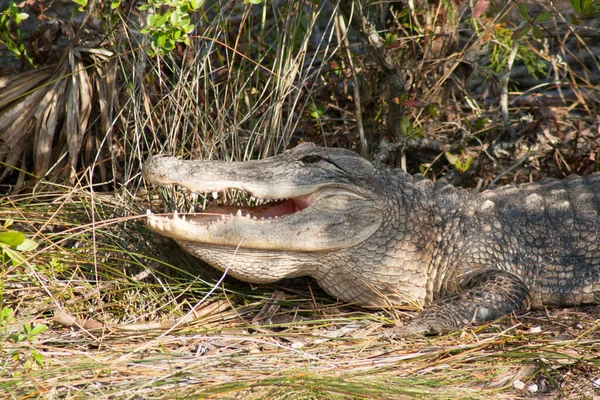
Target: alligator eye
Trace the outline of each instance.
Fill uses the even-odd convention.
[[[303,157],[299,160],[306,164],[313,164],[317,163],[323,159],[321,156],[317,155],[307,155]]]

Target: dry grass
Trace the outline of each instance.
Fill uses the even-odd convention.
[[[0,398],[237,398],[241,399],[518,398],[540,397],[585,398],[600,396],[599,307],[541,312],[508,318],[491,325],[444,336],[388,338],[385,332],[397,322],[385,312],[374,313],[335,303],[308,279],[256,287],[227,278],[201,265],[170,242],[151,234],[141,222],[149,202],[155,210],[181,200],[172,192],[151,193],[139,179],[140,164],[149,154],[164,151],[184,157],[238,159],[268,156],[302,140],[360,150],[364,138],[370,154],[392,166],[402,165],[435,179],[443,175],[467,187],[535,180],[547,175],[588,174],[599,168],[597,27],[568,25],[555,2],[540,5],[552,11],[541,41],[528,36],[521,40],[521,54],[535,54],[545,68],[534,78],[521,60],[501,67],[497,62],[512,53],[507,38],[522,22],[513,2],[473,22],[468,12],[451,17],[443,6],[400,12],[380,3],[367,7],[368,20],[383,34],[397,35],[381,48],[385,59],[396,64],[408,80],[406,96],[390,93],[377,58],[345,23],[337,3],[249,6],[237,2],[233,9],[208,8],[200,18],[191,44],[164,57],[148,58],[136,26],[141,19],[133,12],[118,12],[104,44],[112,43],[114,57],[92,45],[82,53],[71,53],[50,70],[42,70],[16,78],[0,78],[1,145],[0,158],[10,185],[0,199],[0,222],[14,221],[7,229],[23,232],[40,245],[17,260],[4,259],[0,274],[2,307],[7,309],[0,316]],[[474,163],[465,173],[457,173],[445,152],[450,151],[464,163],[470,156]],[[400,131],[385,126],[396,117],[394,106],[403,111]],[[42,177],[49,170],[44,180],[30,180],[32,172]],[[48,330],[30,332],[42,323]]]
[[[539,395],[566,398],[591,398],[600,391],[600,322],[597,308],[557,310],[509,318],[488,326],[442,336],[387,338],[386,333],[395,323],[383,313],[372,313],[334,303],[310,281],[296,280],[294,285],[288,283],[285,298],[278,297],[275,310],[270,298],[277,287],[270,285],[255,287],[229,279],[222,282],[215,271],[205,272],[188,257],[166,245],[138,225],[135,210],[111,196],[93,195],[86,188],[72,189],[56,187],[39,195],[8,196],[0,200],[0,219],[13,218],[15,227],[29,230],[40,247],[27,254],[27,262],[19,265],[6,264],[0,276],[3,285],[3,305],[13,309],[16,319],[0,321],[1,394],[6,398],[175,398],[202,397],[255,399],[350,398],[395,398],[420,397],[445,398],[515,398]],[[17,341],[15,334],[24,332],[23,324],[47,325],[48,331]],[[34,352],[42,356],[40,363],[33,361]],[[114,217],[126,213],[132,217]]]

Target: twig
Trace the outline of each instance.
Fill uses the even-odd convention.
[[[387,84],[389,88],[389,97],[388,101],[389,107],[387,122],[388,131],[392,137],[397,138],[403,137],[400,131],[400,119],[403,113],[401,105],[396,105],[397,100],[401,94],[405,92],[405,80],[386,49],[385,41],[381,37],[373,25],[366,18],[360,1],[344,0],[340,0],[340,8],[349,22],[368,43],[385,75]]]
[[[355,107],[355,117],[360,139],[360,152],[361,156],[366,157],[368,148],[367,142],[362,121],[362,110],[359,83],[357,73],[350,50],[350,44],[348,38],[348,32],[347,27],[343,18],[339,13],[337,13],[335,27],[339,42],[343,43],[346,52],[349,65],[352,73],[353,85],[353,96]]]
[[[513,138],[516,134],[515,130],[510,121],[508,110],[508,84],[512,67],[518,50],[519,44],[517,39],[513,43],[513,47],[507,61],[506,68],[506,72],[502,78],[501,85],[501,97],[500,101],[502,118],[503,118],[506,129],[507,129]]]

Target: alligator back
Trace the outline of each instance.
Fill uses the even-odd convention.
[[[572,176],[561,180],[546,179],[538,183],[525,184],[518,187],[510,186],[484,192],[476,196],[468,208],[467,213],[471,244],[465,253],[466,261],[480,263],[484,260],[517,276],[528,286],[532,305],[536,307],[544,306],[571,305],[600,302],[600,174],[594,174],[586,177]]]

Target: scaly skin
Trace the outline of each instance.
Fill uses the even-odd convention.
[[[180,161],[172,157],[154,156],[144,165],[143,174],[149,182],[162,185],[177,184],[196,192],[211,193],[230,188],[240,189],[259,199],[290,199],[254,207],[215,206],[200,214],[165,218],[149,213],[147,224],[159,234],[173,238],[184,249],[217,268],[245,281],[265,283],[289,277],[310,275],[331,295],[343,301],[367,307],[397,307],[415,303],[425,307],[423,312],[406,326],[404,330],[415,333],[459,329],[469,324],[491,321],[512,312],[522,313],[531,307],[568,306],[600,302],[600,174],[583,177],[572,176],[562,180],[550,179],[517,187],[510,186],[477,194],[439,182],[434,183],[398,170],[376,167],[349,150],[320,148],[310,144],[304,144],[266,160],[243,162]]]

